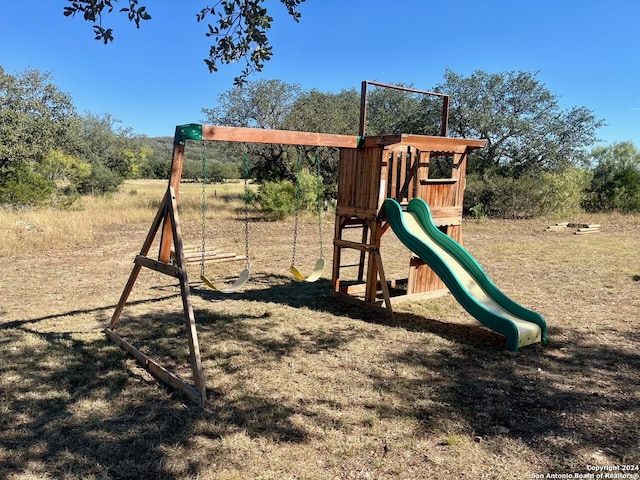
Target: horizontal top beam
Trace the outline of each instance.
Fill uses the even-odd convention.
[[[361,137],[348,135],[254,128],[190,124],[176,127],[176,137],[175,142],[182,144],[188,139],[194,140],[296,145],[346,148],[369,147],[382,147],[401,144],[410,145],[423,151],[440,152],[451,152],[462,153],[466,151],[482,148],[486,145],[486,140],[482,140],[408,134],[398,134]]]
[[[261,129],[242,127],[234,127],[202,125],[202,140],[215,141],[280,144],[314,146],[354,148],[358,147],[359,137],[350,135],[331,134],[282,130]]]

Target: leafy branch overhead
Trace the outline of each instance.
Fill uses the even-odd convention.
[[[265,63],[271,59],[273,49],[269,42],[267,34],[274,20],[263,5],[266,0],[218,0],[214,5],[203,8],[196,16],[197,22],[202,22],[211,17],[215,18],[212,23],[207,23],[208,30],[206,36],[213,39],[208,58],[204,60],[210,72],[216,72],[220,64],[231,64],[245,59],[245,66],[240,75],[233,80],[236,86],[244,85],[251,74],[262,70]],[[64,8],[64,16],[73,16],[81,12],[85,21],[92,22],[96,40],[101,40],[106,44],[114,40],[113,29],[103,26],[103,16],[113,12],[114,6],[119,0],[67,0],[71,4]],[[139,0],[128,0],[129,7],[120,8],[120,12],[127,13],[129,20],[134,22],[139,29],[141,20],[150,20],[151,16],[146,10],[146,6],[139,6]],[[287,9],[289,15],[297,22],[301,16],[297,7],[306,0],[279,0]]]
[[[82,13],[84,20],[90,22],[94,23],[93,27],[96,40],[101,40],[106,44],[114,40],[112,28],[104,28],[102,24],[103,13],[111,14],[114,10],[113,3],[120,0],[68,0],[71,5],[64,7],[64,16],[74,16],[78,13]],[[129,7],[122,8],[118,11],[127,13],[129,21],[133,21],[139,29],[141,20],[150,20],[151,16],[146,10],[146,6],[138,6],[138,0],[129,0]]]

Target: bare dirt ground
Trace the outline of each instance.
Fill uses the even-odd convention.
[[[0,479],[60,478],[287,479],[533,478],[537,475],[587,475],[600,467],[631,475],[640,475],[640,220],[618,216],[595,218],[602,231],[588,235],[544,231],[550,221],[464,221],[463,244],[506,295],[546,316],[550,344],[529,346],[516,353],[503,351],[503,337],[483,327],[459,307],[451,297],[399,305],[393,322],[386,315],[337,302],[329,293],[330,261],[322,279],[314,284],[295,283],[287,272],[291,258],[292,222],[251,221],[252,276],[243,294],[225,296],[202,287],[195,264],[190,275],[209,398],[204,408],[195,407],[177,393],[160,384],[103,334],[152,219],[152,209],[148,220],[94,229],[92,243],[3,256],[0,311]],[[183,330],[179,292],[173,279],[143,270],[122,317],[121,332],[142,349],[188,377],[188,352]],[[222,250],[243,252],[242,221],[236,215],[218,219],[211,211],[208,240]],[[410,254],[389,236],[382,253],[388,278],[405,277]],[[309,270],[318,254],[317,233],[313,219],[305,219],[298,249],[299,267]],[[208,274],[219,281],[232,280],[242,267],[241,263],[208,265]],[[188,242],[199,243],[198,219],[184,217],[183,232]],[[332,217],[324,220],[324,254],[331,259]]]

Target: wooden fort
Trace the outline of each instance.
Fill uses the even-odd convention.
[[[381,239],[387,228],[381,208],[385,198],[392,198],[405,205],[415,197],[424,199],[429,205],[435,222],[440,229],[457,241],[461,242],[461,226],[467,157],[470,152],[485,145],[485,140],[399,134],[363,137],[358,148],[341,148],[335,224],[332,281],[333,292],[346,299],[355,299],[371,305],[383,305],[391,310],[391,300],[380,254]],[[409,260],[405,296],[436,296],[445,292],[443,283],[427,265],[415,257]],[[343,270],[355,267],[343,263],[343,249],[354,249],[360,252],[355,279],[347,281],[343,279]],[[361,229],[360,240],[345,240],[345,231],[355,228]]]

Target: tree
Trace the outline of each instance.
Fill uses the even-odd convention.
[[[404,91],[381,87],[369,90],[367,97],[367,108],[366,135],[402,134],[440,135],[442,108],[442,99],[416,92]],[[414,88],[410,85],[401,85],[402,87]]]
[[[266,0],[218,0],[214,6],[201,9],[196,18],[199,23],[210,17],[215,17],[215,23],[207,24],[208,30],[206,36],[214,39],[205,62],[210,72],[218,71],[219,64],[228,64],[244,59],[246,66],[240,75],[235,78],[234,82],[237,86],[244,84],[251,73],[261,71],[264,65],[272,57],[272,47],[269,43],[267,33],[274,19],[263,5]],[[100,40],[107,44],[114,40],[113,29],[103,26],[103,18],[114,11],[114,5],[120,0],[67,0],[68,4],[64,9],[64,16],[82,15],[85,21],[92,22],[96,40]],[[120,8],[120,12],[125,13],[138,29],[142,21],[151,20],[147,7],[139,4],[139,0],[128,0],[129,7]],[[306,0],[280,0],[291,17],[298,23],[301,15],[296,8]]]
[[[607,146],[595,148],[592,152],[592,160],[597,163],[594,169],[591,184],[588,190],[588,195],[585,201],[585,208],[592,211],[618,210],[624,212],[640,212],[640,151],[630,142],[622,142]]]
[[[75,140],[78,130],[77,115],[70,96],[58,89],[51,81],[50,75],[36,70],[27,70],[14,76],[6,73],[0,66],[0,170],[20,164],[28,164],[32,169],[45,158],[53,148],[68,148]]]
[[[120,121],[108,114],[100,116],[89,113],[82,117],[80,140],[75,154],[90,163],[92,167],[90,177],[81,182],[79,189],[80,193],[102,194],[114,192],[126,178],[140,178],[147,169],[146,163],[154,151],[139,137],[133,136],[130,128],[119,128]]]
[[[43,164],[53,151],[70,151],[77,137],[78,129],[77,114],[69,96],[61,91],[50,82],[50,75],[34,70],[27,70],[15,76],[6,74],[0,66],[0,203],[15,205],[38,205],[45,204],[47,199],[54,192],[55,182],[44,170]]]
[[[310,91],[301,93],[293,105],[285,120],[284,127],[289,130],[353,135],[357,134],[359,118],[359,93],[352,89],[334,93],[322,92],[314,89]],[[337,149],[325,147],[306,147],[301,160],[302,166],[317,175],[317,162],[319,162],[319,174],[324,184],[324,192],[327,197],[333,197],[337,189],[337,184],[339,153]]]
[[[271,129],[282,129],[286,119],[291,112],[293,106],[301,94],[301,89],[299,85],[287,83],[281,80],[257,80],[259,81],[248,82],[243,86],[238,86],[224,92],[218,96],[216,108],[202,108],[202,112],[207,116],[207,122],[217,125]]]
[[[218,106],[214,108],[201,110],[206,114],[208,123],[219,125],[256,128],[279,129],[285,128],[286,119],[291,114],[293,106],[300,95],[301,89],[298,85],[289,84],[280,80],[260,80],[252,82],[248,82],[243,86],[234,88],[222,93],[218,98]],[[253,144],[244,146],[231,144],[228,151],[234,151],[238,158],[242,158],[245,148],[251,159],[250,176],[254,177],[259,181],[274,181],[286,179],[293,181],[295,177],[295,150],[279,145],[269,145]]]
[[[559,171],[568,166],[585,164],[588,154],[588,147],[596,142],[596,130],[605,124],[597,119],[591,111],[584,107],[574,107],[566,111],[560,110],[557,97],[535,78],[535,73],[516,71],[494,74],[478,71],[466,78],[447,69],[444,82],[435,89],[451,96],[450,111],[450,131],[452,136],[487,139],[487,147],[475,152],[469,166],[469,172],[482,174],[491,169],[497,169],[503,175],[517,177],[537,171]]]

